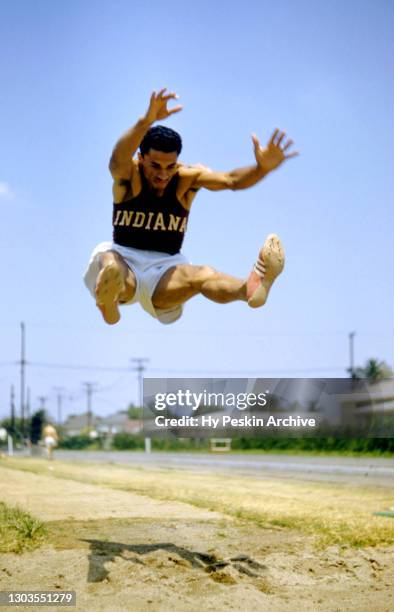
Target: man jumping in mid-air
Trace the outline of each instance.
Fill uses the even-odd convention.
[[[227,172],[214,172],[202,166],[186,166],[177,162],[183,144],[178,133],[164,126],[151,127],[153,123],[180,111],[182,106],[167,109],[168,100],[179,98],[175,93],[168,93],[164,90],[152,94],[147,112],[116,144],[112,154],[109,167],[114,180],[113,241],[99,244],[93,251],[84,280],[107,324],[115,324],[120,320],[119,305],[139,302],[146,311],[163,323],[172,323],[181,316],[183,303],[198,293],[220,304],[238,300],[245,301],[252,309],[261,306],[266,302],[271,285],[284,268],[284,251],[279,238],[272,233],[268,236],[247,279],[238,279],[205,266],[190,265],[180,251],[184,237],[191,205],[198,189],[203,188],[215,191],[226,189],[236,190],[251,187],[288,159],[298,154],[289,150],[293,142],[285,139],[285,134],[276,129],[266,147],[261,147],[256,135],[252,135],[256,165]],[[138,159],[132,157],[139,147]]]

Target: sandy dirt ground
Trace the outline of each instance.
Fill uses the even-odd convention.
[[[45,522],[48,529],[48,539],[40,549],[20,554],[0,554],[0,590],[74,590],[77,594],[77,609],[87,611],[173,611],[228,610],[284,612],[323,611],[391,612],[394,608],[394,549],[385,547],[362,549],[334,546],[321,550],[316,549],[313,538],[283,528],[263,529],[252,523],[179,502],[161,501],[126,491],[118,491],[97,485],[53,478],[49,470],[46,476],[0,467],[0,500],[10,504],[17,504]]]

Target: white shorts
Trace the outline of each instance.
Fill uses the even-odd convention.
[[[136,279],[136,291],[134,296],[126,305],[130,305],[138,302],[146,312],[164,324],[170,324],[181,317],[183,309],[182,305],[169,309],[159,309],[154,307],[152,303],[152,296],[159,281],[166,271],[175,266],[189,263],[185,256],[180,253],[173,255],[161,252],[148,251],[121,246],[110,242],[103,242],[96,246],[92,253],[87,269],[84,275],[84,281],[91,294],[95,297],[96,280],[100,270],[99,261],[99,255],[110,250],[120,254],[134,274]]]
[[[57,443],[54,437],[50,436],[46,436],[44,439],[44,443],[46,447],[53,447],[57,445]]]

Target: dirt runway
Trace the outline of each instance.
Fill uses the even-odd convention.
[[[164,611],[238,610],[247,611],[264,610],[275,612],[327,611],[388,612],[394,609],[392,578],[394,571],[393,548],[355,548],[336,546],[316,550],[314,538],[280,527],[268,529],[224,513],[215,512],[186,503],[154,499],[133,492],[110,489],[102,485],[55,478],[46,463],[46,473],[34,474],[13,468],[0,467],[1,501],[19,505],[44,521],[48,529],[48,539],[40,549],[18,555],[9,553],[0,555],[0,590],[74,590],[77,594],[77,609],[93,612],[97,610]]]

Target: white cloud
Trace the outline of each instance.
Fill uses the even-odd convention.
[[[0,199],[11,199],[14,197],[14,193],[6,182],[0,182]]]

